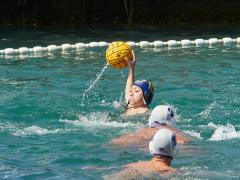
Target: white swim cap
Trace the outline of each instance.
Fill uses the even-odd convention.
[[[155,127],[162,126],[160,125],[166,124],[170,126],[174,126],[175,122],[175,114],[173,110],[170,106],[164,105],[160,105],[158,106],[157,106],[152,110],[151,115],[149,119],[149,127]]]
[[[159,130],[158,130],[154,136],[152,141],[150,141],[149,146],[149,150],[152,155],[163,156],[173,158],[173,157],[175,154],[175,148],[177,144],[176,137],[174,133],[168,129],[164,128]]]

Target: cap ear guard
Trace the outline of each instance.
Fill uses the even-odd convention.
[[[152,100],[154,92],[154,90],[153,86],[151,82],[147,82],[148,84],[148,90],[146,94],[144,95],[144,99],[146,102],[146,104],[150,104]]]
[[[176,121],[175,117],[175,113],[173,109],[169,106],[166,108],[166,121],[169,126],[175,126]]]
[[[169,121],[174,117],[174,113],[172,109],[173,108],[167,107],[165,111],[165,117],[167,121]]]

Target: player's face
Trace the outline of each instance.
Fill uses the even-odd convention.
[[[143,99],[143,92],[141,88],[135,85],[132,85],[130,92],[130,94],[129,103],[134,106],[142,106],[144,104]]]

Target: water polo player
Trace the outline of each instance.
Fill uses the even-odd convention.
[[[118,177],[124,177],[124,179],[138,179],[139,177],[143,178],[144,177],[148,177],[151,179],[155,179],[153,175],[158,175],[157,180],[159,177],[159,175],[164,177],[172,175],[176,173],[176,169],[175,169],[171,167],[171,163],[176,153],[177,140],[175,134],[171,130],[167,129],[164,128],[157,131],[154,135],[152,139],[148,144],[150,153],[151,153],[152,157],[152,159],[148,161],[141,161],[134,163],[129,164],[124,166],[126,168],[125,169],[115,174],[110,176],[109,178],[104,178],[107,179],[111,179],[111,177],[118,179]]]
[[[125,94],[125,99],[127,103],[127,106],[126,115],[132,115],[144,113],[148,110],[148,107],[152,100],[154,94],[154,90],[153,86],[151,82],[145,80],[137,81],[134,80],[134,72],[136,61],[135,55],[133,49],[132,51],[132,55],[133,59],[131,60],[126,57],[126,59],[128,62],[128,75],[126,83]]]
[[[172,131],[176,134],[177,140],[179,144],[185,144],[189,142],[190,140],[186,135],[174,127],[176,122],[175,117],[176,116],[174,111],[170,106],[164,105],[161,105],[157,106],[152,110],[151,115],[149,118],[149,127],[141,129],[133,133],[128,134],[121,136],[118,138],[112,140],[110,144],[117,145],[123,147],[131,147],[129,146],[136,147],[146,147],[148,143],[156,132],[160,129],[164,128]]]

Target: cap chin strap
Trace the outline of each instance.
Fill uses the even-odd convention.
[[[153,154],[153,156],[162,157],[166,157],[171,159],[172,161],[173,157],[171,156],[158,154]]]
[[[143,97],[143,101],[146,106],[147,104],[144,98]]]
[[[149,150],[152,156],[154,153],[153,146],[153,142],[151,141],[150,140],[149,146]]]

